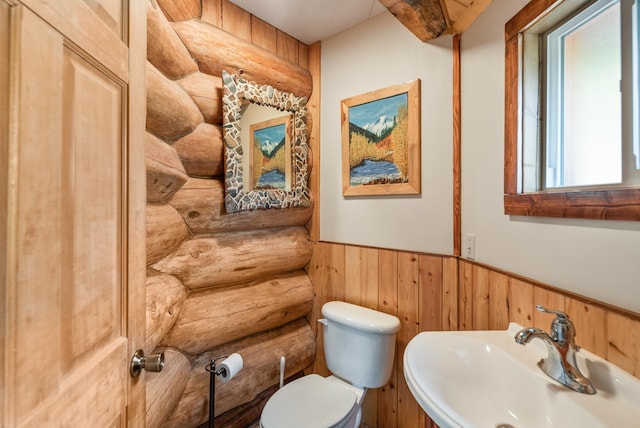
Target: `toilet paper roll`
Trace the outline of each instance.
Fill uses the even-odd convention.
[[[243,367],[243,360],[240,354],[234,353],[220,363],[218,367],[220,374],[219,376],[223,382],[227,382],[233,378]]]

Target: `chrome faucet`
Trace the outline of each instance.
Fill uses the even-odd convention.
[[[541,339],[548,347],[548,356],[539,361],[538,365],[545,374],[565,386],[575,391],[587,394],[595,394],[596,391],[592,384],[580,371],[576,362],[576,353],[578,349],[574,341],[575,329],[567,314],[556,310],[549,310],[538,304],[535,308],[541,312],[555,314],[556,318],[552,322],[550,335],[537,328],[524,328],[515,335],[515,342],[524,346],[535,338]]]

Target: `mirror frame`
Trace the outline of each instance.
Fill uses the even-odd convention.
[[[308,163],[309,155],[309,146],[307,140],[307,127],[305,122],[307,98],[278,90],[269,85],[259,85],[223,71],[222,75],[223,87],[223,124],[225,171],[225,207],[227,213],[250,210],[276,208],[310,207],[311,203],[310,190],[308,185],[309,169]],[[269,106],[292,114],[293,128],[293,140],[291,145],[292,171],[292,179],[291,190],[275,189],[244,191],[243,148],[241,138],[241,117],[249,103]]]

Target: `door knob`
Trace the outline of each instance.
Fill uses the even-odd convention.
[[[159,372],[163,369],[164,365],[164,352],[148,355],[150,356],[145,356],[143,349],[138,349],[133,355],[131,360],[130,371],[131,376],[135,378],[139,375],[142,369],[153,372]]]

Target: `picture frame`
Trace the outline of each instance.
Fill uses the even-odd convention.
[[[420,153],[421,140],[420,121],[420,79],[341,100],[342,179],[343,196],[408,195],[420,194],[421,188]]]

